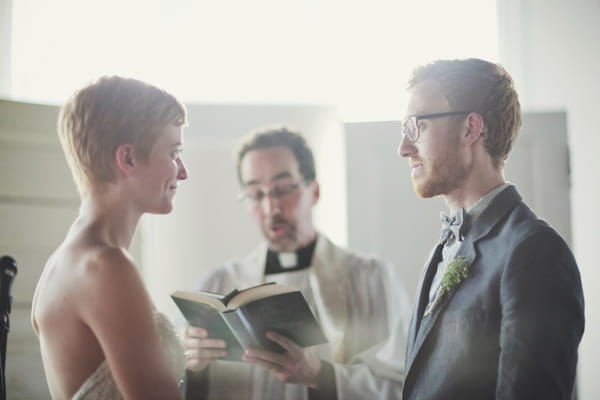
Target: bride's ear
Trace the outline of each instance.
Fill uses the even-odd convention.
[[[135,152],[133,146],[130,144],[122,144],[117,147],[115,154],[115,159],[118,172],[126,176],[130,176],[133,172],[134,167],[136,162],[135,157]]]

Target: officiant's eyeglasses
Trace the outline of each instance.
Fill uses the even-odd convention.
[[[455,111],[453,112],[434,113],[430,114],[414,115],[409,117],[402,123],[400,132],[402,136],[407,138],[411,142],[415,142],[418,138],[420,134],[419,125],[420,120],[440,118],[444,117],[462,115],[466,115],[470,113],[469,111]]]
[[[296,183],[279,184],[266,191],[260,188],[249,188],[238,195],[238,199],[241,201],[249,201],[255,204],[258,204],[262,202],[264,198],[269,197],[276,199],[282,200],[296,193],[302,182],[294,182]]]

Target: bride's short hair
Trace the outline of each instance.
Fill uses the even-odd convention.
[[[186,122],[186,107],[172,95],[164,90],[139,80],[117,76],[104,76],[75,92],[61,110],[58,121],[58,134],[68,163],[80,194],[84,194],[92,184],[100,184],[110,182],[115,178],[114,162],[116,148],[122,144],[132,144],[136,153],[143,161],[147,159],[159,133],[168,125],[183,126]]]

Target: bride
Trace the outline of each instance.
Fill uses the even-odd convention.
[[[128,250],[140,217],[145,213],[165,214],[170,212],[179,181],[187,178],[187,170],[180,156],[182,145],[182,132],[186,117],[185,107],[169,93],[141,81],[113,76],[103,77],[78,91],[61,110],[58,130],[61,143],[81,197],[79,214],[61,244],[49,258],[37,285],[32,308],[32,325],[39,338],[44,368],[52,399],[182,399],[178,384],[184,368],[183,352],[168,320],[156,312]]]

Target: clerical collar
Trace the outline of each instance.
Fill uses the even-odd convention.
[[[311,265],[313,255],[317,240],[316,238],[306,246],[296,250],[295,252],[276,252],[269,249],[267,253],[265,270],[265,274],[272,274],[286,272],[295,271],[307,268]]]

